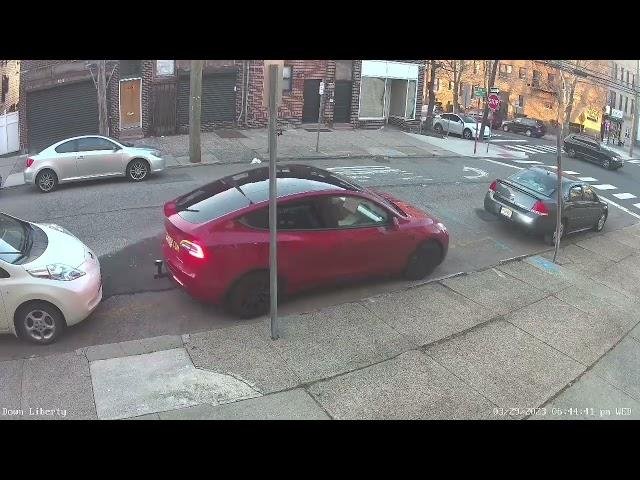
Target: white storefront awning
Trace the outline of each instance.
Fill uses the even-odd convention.
[[[362,60],[362,76],[384,78],[412,80],[417,80],[419,72],[419,65],[415,64],[391,61],[375,60]]]

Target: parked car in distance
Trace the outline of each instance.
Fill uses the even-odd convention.
[[[543,137],[546,133],[546,128],[544,124],[541,120],[526,118],[517,118],[513,120],[503,122],[502,127],[503,131],[507,132],[522,133],[529,137],[533,136],[538,138]]]
[[[138,182],[147,179],[150,174],[163,171],[165,167],[165,161],[160,152],[152,148],[142,147],[132,147],[110,138],[94,135],[89,135],[66,139],[49,146],[36,155],[27,158],[24,173],[24,179],[26,184],[35,184],[41,192],[47,193],[52,191],[61,183],[110,177],[126,176],[132,181]]]
[[[481,128],[476,120],[472,117],[450,113],[445,113],[434,117],[433,127],[434,131],[439,134],[447,133],[459,135],[466,139],[472,139],[479,136],[478,130]],[[483,139],[488,139],[491,134],[491,129],[487,126],[485,129]]]
[[[509,223],[521,228],[530,233],[544,236],[547,243],[555,244],[555,238],[557,203],[557,175],[552,169],[539,166],[535,166],[516,173],[506,179],[498,179],[491,183],[484,200],[484,210]],[[608,216],[608,204],[601,200],[589,184],[580,181],[565,174],[562,180],[564,203],[562,211],[560,235],[561,239],[566,234],[587,230],[602,231]]]
[[[582,158],[586,160],[600,165],[608,169],[618,169],[624,166],[624,161],[618,153],[602,145],[596,140],[588,136],[574,133],[567,136],[563,142],[563,149],[569,157],[576,158]]]
[[[444,259],[448,251],[449,237],[446,227],[433,216],[387,194],[362,187],[329,171],[309,166],[292,164],[279,166],[277,171],[278,211],[278,258],[279,294],[292,294],[319,286],[372,277],[401,274],[410,279],[420,279],[432,272]],[[269,226],[268,214],[269,176],[267,167],[259,167],[217,180],[165,204],[164,209],[166,234],[162,244],[164,261],[170,276],[192,296],[203,301],[227,306],[232,313],[245,319],[267,313],[269,306]]]
[[[96,308],[102,298],[102,285],[99,260],[89,248],[64,228],[54,224],[40,224],[27,222],[0,212],[0,333],[12,333],[23,339],[40,344],[48,344],[54,342],[66,327],[81,322]]]
[[[499,129],[502,124],[501,116],[497,114],[492,114],[490,111],[487,118],[487,124],[493,129]],[[485,112],[481,111],[472,110],[474,111],[467,111],[466,115],[474,119],[479,123],[482,123],[483,113]]]

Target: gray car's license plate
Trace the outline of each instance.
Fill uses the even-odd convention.
[[[505,207],[501,207],[500,212],[502,215],[508,218],[511,218],[512,214],[512,210]]]

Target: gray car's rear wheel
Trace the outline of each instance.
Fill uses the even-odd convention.
[[[32,301],[21,306],[17,311],[15,315],[15,326],[19,337],[37,344],[49,344],[54,342],[59,336],[66,326],[66,323],[61,312],[55,307],[48,302],[40,301]]]
[[[418,280],[422,279],[431,273],[442,261],[442,248],[438,242],[434,240],[429,240],[418,247],[414,253],[408,259],[404,274],[405,278],[412,280]]]
[[[574,158],[576,155],[576,153],[574,149],[573,148],[569,148],[567,153],[569,157]]]
[[[472,131],[469,129],[465,129],[463,132],[463,137],[466,139],[471,139],[473,136]]]
[[[150,169],[149,165],[147,161],[142,159],[133,159],[127,167],[127,177],[132,181],[138,182],[144,180],[149,175]]]
[[[437,123],[434,126],[434,131],[439,134],[441,134],[443,130],[443,128],[441,124]]]
[[[607,215],[606,213],[602,213],[597,222],[594,228],[595,231],[598,232],[602,231],[604,227],[605,223],[607,219]]]
[[[36,177],[36,185],[42,193],[48,193],[52,191],[57,187],[58,183],[58,178],[55,172],[49,169],[45,169],[38,173]]]

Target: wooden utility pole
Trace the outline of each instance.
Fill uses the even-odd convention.
[[[107,102],[106,71],[106,60],[98,60],[97,65],[97,90],[98,102],[99,124],[99,134],[105,136],[109,136],[109,128]]]
[[[640,81],[640,60],[636,60],[637,64],[636,75],[634,85],[635,94],[634,109],[634,115],[632,125],[632,130],[630,138],[630,143],[629,156],[632,157],[633,153],[634,142],[636,141],[638,134],[638,107],[639,109],[638,101],[639,97],[638,92],[640,85],[638,84]]]
[[[494,60],[492,65],[491,76],[489,82],[489,88],[487,91],[487,99],[495,83],[495,79],[496,77],[499,60]],[[485,106],[483,112],[482,123],[480,131],[480,138],[484,138],[484,131],[487,124],[488,114],[489,109],[488,106],[488,101],[485,101]]]
[[[201,163],[201,105],[202,83],[202,73],[204,60],[192,60],[190,72],[190,110],[189,133],[189,158],[191,163]]]
[[[562,235],[562,217],[563,207],[562,178],[562,153],[561,144],[563,136],[565,119],[560,116],[565,114],[565,104],[566,86],[563,72],[560,69],[560,81],[558,99],[559,104],[558,107],[557,119],[558,127],[556,140],[557,156],[556,160],[557,164],[556,172],[557,178],[557,200],[556,221],[553,262],[556,262]]]
[[[428,94],[428,108],[426,118],[427,126],[426,124],[426,128],[429,132],[432,128],[433,121],[432,120],[435,103],[435,97],[434,86],[436,79],[436,72],[439,65],[435,60],[430,60],[430,75],[428,87],[429,87]]]
[[[277,294],[278,296],[277,275],[277,170],[276,166],[277,160],[277,122],[278,100],[278,89],[281,93],[281,88],[282,71],[274,64],[270,64],[267,73],[269,80],[269,103],[268,107],[269,113],[269,228],[270,232],[269,251],[270,281],[270,303],[271,337],[274,340],[279,338],[278,320],[277,313]]]

